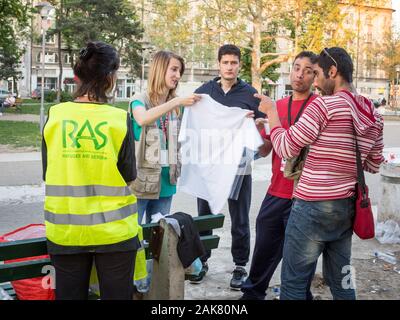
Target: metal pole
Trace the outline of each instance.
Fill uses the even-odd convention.
[[[145,63],[144,56],[143,43],[142,46],[141,50],[142,56],[142,71],[140,85],[140,92],[142,92],[142,88],[144,87],[144,65]],[[141,3],[141,17],[142,27],[144,27],[144,0],[142,0]]]
[[[396,79],[395,92],[395,107],[394,105],[395,111],[395,115],[397,115],[398,102],[397,98],[398,100],[398,96],[399,80],[399,71],[396,70],[397,80]]]
[[[142,48],[142,70],[141,75],[140,88],[140,92],[142,92],[142,88],[144,87],[144,74],[145,64],[144,55],[144,51]]]
[[[44,22],[42,18],[42,68],[41,87],[41,98],[40,117],[40,132],[43,133],[44,121],[44,86],[45,80],[44,82],[45,72],[45,40],[46,32],[43,26]]]

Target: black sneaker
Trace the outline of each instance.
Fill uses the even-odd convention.
[[[232,273],[233,274],[232,278],[230,282],[230,288],[234,290],[240,290],[247,277],[247,273],[244,267],[237,266]]]
[[[204,277],[208,271],[208,264],[205,262],[202,263],[202,268],[198,276],[192,276],[189,280],[190,283],[195,284],[200,284],[203,280]]]

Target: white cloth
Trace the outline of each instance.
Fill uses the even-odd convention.
[[[215,101],[208,95],[202,93],[202,99],[191,107],[185,108],[178,140],[181,144],[182,167],[180,179],[178,181],[178,190],[208,201],[213,214],[220,213],[229,196],[245,146],[246,148],[256,151],[263,142],[252,118],[246,118],[246,114],[250,111],[235,107],[227,107]]]

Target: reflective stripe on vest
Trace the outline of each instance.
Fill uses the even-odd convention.
[[[106,223],[121,220],[133,215],[137,213],[137,204],[135,203],[116,210],[111,211],[94,213],[90,214],[56,214],[45,210],[45,220],[49,222],[54,224],[65,225],[83,225],[88,226]]]
[[[98,185],[74,186],[50,185],[46,185],[46,190],[45,192],[46,196],[71,197],[78,197],[101,196],[126,196],[132,194],[128,186],[119,187]]]

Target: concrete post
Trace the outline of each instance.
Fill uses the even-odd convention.
[[[160,226],[164,229],[164,233],[161,251],[159,261],[153,260],[153,269],[149,293],[143,298],[146,300],[184,300],[184,294],[185,272],[177,253],[178,236],[174,231],[173,227],[166,222],[165,219],[160,219]]]
[[[399,203],[400,195],[400,165],[392,163],[387,163],[382,165],[380,173],[381,173],[381,194],[379,202],[378,211],[378,221],[385,221],[391,219],[395,221],[400,224],[400,201]]]

